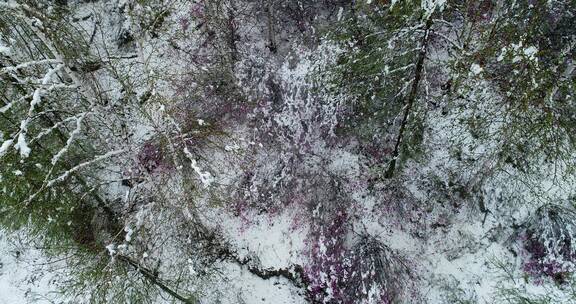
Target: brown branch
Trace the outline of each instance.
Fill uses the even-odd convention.
[[[429,39],[430,29],[433,23],[432,18],[428,18],[425,28],[425,32],[420,51],[419,52],[415,70],[414,80],[409,94],[407,99],[399,132],[396,141],[393,153],[392,158],[386,171],[384,177],[389,178],[393,177],[397,159],[400,152],[400,146],[403,139],[406,127],[409,121],[409,116],[414,103],[417,97],[418,90],[426,56]]]
[[[115,255],[119,260],[128,264],[134,268],[148,280],[153,284],[157,286],[162,290],[170,295],[184,303],[189,304],[194,304],[199,303],[198,299],[192,296],[187,298],[177,292],[171,288],[164,282],[158,277],[157,273],[145,267],[136,261],[129,257],[122,255]]]

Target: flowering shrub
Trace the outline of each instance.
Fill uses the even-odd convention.
[[[161,144],[153,140],[148,140],[140,146],[132,165],[123,172],[123,176],[122,185],[132,187],[136,184],[141,183],[146,175],[151,175],[155,176],[167,172],[173,168],[173,164],[169,161]]]
[[[365,234],[360,236],[352,250],[352,272],[348,288],[350,296],[354,299],[363,299],[363,302],[384,304],[393,303],[400,297],[410,277],[410,270],[405,260],[400,257],[388,247],[372,236]]]
[[[162,149],[159,145],[152,142],[148,141],[142,147],[137,156],[138,166],[144,169],[149,173],[152,173],[161,168],[167,166]]]
[[[297,205],[303,208],[308,208],[312,202],[323,201],[335,201],[342,190],[340,185],[330,175],[318,172],[318,163],[310,157],[280,153],[275,153],[257,159],[243,175],[239,181],[235,195],[235,203],[231,206],[236,216],[243,212],[254,211],[261,214],[266,213],[272,215],[283,211],[287,207]],[[338,203],[333,204],[338,207]],[[333,214],[332,210],[329,214]]]
[[[527,224],[525,229],[522,233],[521,240],[523,245],[523,249],[527,260],[523,263],[523,270],[532,277],[540,280],[545,277],[549,277],[559,284],[565,283],[569,275],[576,269],[576,247],[574,244],[576,213],[573,209],[554,205],[546,205],[539,208]]]
[[[549,256],[546,245],[532,235],[526,237],[524,248],[529,256],[528,260],[523,264],[523,269],[526,273],[535,278],[539,278],[546,276],[551,278],[558,283],[564,283],[569,275],[574,269],[573,261],[575,257],[574,254],[565,255],[568,249],[564,246],[562,256]]]
[[[398,300],[410,275],[406,262],[374,237],[362,234],[351,248],[346,248],[347,226],[349,216],[342,207],[329,221],[324,221],[315,214],[315,220],[312,225],[311,232],[312,240],[309,245],[309,253],[310,263],[305,269],[308,284],[308,296],[314,303],[341,303],[345,304],[360,303],[369,303],[388,304]]]
[[[321,220],[314,221],[311,228],[313,240],[309,244],[311,263],[304,269],[309,283],[308,290],[309,296],[314,302],[323,303],[348,303],[346,287],[351,277],[351,270],[352,262],[349,253],[344,244],[346,236],[346,224],[349,216],[341,209],[333,218],[325,223]]]

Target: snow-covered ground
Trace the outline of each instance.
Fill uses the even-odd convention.
[[[48,303],[59,303],[51,301],[58,296],[57,277],[55,273],[46,272],[46,264],[49,260],[41,250],[33,248],[29,243],[23,241],[18,233],[10,235],[0,229],[0,304]]]
[[[91,205],[96,211],[85,218],[75,238],[103,261],[106,281],[95,287],[124,286],[133,292],[151,286],[149,302],[172,304],[174,293],[197,298],[199,303],[283,304],[318,303],[386,304],[389,296],[407,304],[498,303],[505,288],[527,295],[553,296],[555,303],[572,303],[567,287],[559,287],[549,278],[534,280],[525,273],[526,251],[516,232],[547,202],[564,202],[574,195],[573,180],[556,180],[563,168],[536,164],[541,172],[521,176],[514,166],[504,164],[495,170],[501,139],[482,140],[472,135],[466,121],[478,113],[496,113],[486,133],[499,134],[505,126],[501,114],[501,99],[493,83],[481,79],[488,67],[475,63],[465,68],[472,101],[449,100],[439,82],[450,76],[448,46],[430,43],[430,58],[426,58],[422,97],[416,100],[423,127],[421,154],[402,162],[392,179],[383,177],[397,132],[401,112],[387,122],[379,122],[370,142],[344,124],[365,117],[350,117],[357,101],[329,89],[323,73],[335,65],[346,46],[317,37],[316,29],[343,18],[344,8],[318,2],[305,10],[302,6],[277,8],[282,28],[273,36],[272,14],[249,0],[241,7],[210,7],[188,1],[154,2],[154,7],[135,1],[72,1],[75,26],[90,34],[90,53],[101,54],[102,66],[74,85],[82,87],[91,112],[74,113],[64,125],[70,137],[50,160],[52,165],[62,161],[79,136],[105,153],[60,172],[48,171],[47,188],[90,170],[85,177],[103,199]],[[57,293],[66,279],[68,255],[50,257],[21,231],[8,235],[0,230],[0,304],[67,302]],[[21,129],[16,140],[1,137],[0,155],[16,150],[20,158],[32,156]],[[37,80],[42,85],[57,89],[57,76],[67,67],[60,59]],[[424,18],[447,6],[448,1],[421,1]],[[400,31],[418,41],[423,24]],[[31,90],[32,105],[41,103],[41,88]],[[396,97],[377,101],[393,103],[404,100]],[[531,47],[526,55],[533,59],[538,50]],[[81,186],[73,194],[88,195]],[[8,48],[0,44],[0,53],[8,53]],[[24,171],[8,172],[24,178]],[[113,214],[106,220],[101,209]],[[118,296],[111,291],[103,300]]]

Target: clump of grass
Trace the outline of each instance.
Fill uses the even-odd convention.
[[[547,277],[560,284],[566,283],[568,279],[576,268],[576,242],[574,238],[576,235],[576,212],[572,207],[568,207],[552,204],[546,204],[536,210],[534,214],[527,222],[519,235],[526,258],[523,267],[524,271],[530,276],[537,279]]]

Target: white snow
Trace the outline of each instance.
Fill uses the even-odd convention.
[[[14,141],[10,139],[5,141],[4,141],[0,147],[0,157],[7,153],[8,149],[9,149],[13,142]]]
[[[77,118],[76,119],[76,128],[70,133],[68,138],[64,147],[62,148],[53,156],[51,161],[52,165],[55,165],[58,161],[68,150],[71,146],[75,138],[79,135],[81,131],[82,121],[86,116],[89,113],[83,113]]]
[[[471,65],[470,71],[475,75],[479,75],[483,70],[483,68],[479,65],[475,63]]]
[[[483,194],[487,204],[493,211],[485,221],[473,206],[462,206],[456,211],[449,206],[464,201],[450,190],[446,190],[448,197],[438,198],[429,184],[433,182],[445,187],[450,178],[478,174],[467,169],[452,157],[447,147],[458,137],[463,156],[478,159],[490,170],[492,163],[481,156],[490,155],[498,143],[478,143],[459,129],[458,119],[470,114],[468,110],[442,117],[434,110],[428,110],[425,148],[432,152],[421,163],[407,162],[396,180],[398,188],[406,189],[406,197],[418,203],[407,207],[401,218],[381,206],[388,198],[378,191],[380,184],[376,181],[375,190],[369,189],[364,180],[375,170],[359,150],[356,142],[331,144],[319,130],[325,128],[332,137],[338,123],[336,113],[346,104],[337,98],[323,98],[310,93],[313,86],[308,77],[337,58],[338,48],[325,42],[318,49],[307,50],[305,46],[294,48],[288,59],[263,71],[253,70],[250,74],[262,74],[279,82],[282,102],[278,110],[264,105],[262,112],[270,120],[268,125],[283,131],[276,147],[269,148],[257,131],[240,124],[226,128],[227,139],[213,138],[207,148],[194,147],[194,153],[177,143],[185,128],[172,117],[171,89],[159,79],[168,71],[177,75],[188,70],[209,71],[205,66],[185,66],[179,61],[171,62],[173,49],[164,44],[172,38],[168,35],[151,43],[145,39],[137,38],[138,63],[130,73],[155,78],[151,94],[166,103],[146,104],[143,115],[126,112],[128,138],[107,142],[111,151],[80,164],[48,181],[48,188],[88,166],[126,152],[133,156],[143,142],[159,137],[168,141],[173,154],[182,149],[201,185],[192,194],[183,190],[182,165],[175,160],[176,170],[169,172],[168,177],[144,176],[136,187],[128,189],[120,185],[105,187],[106,194],[121,201],[119,208],[135,206],[136,213],[126,215],[124,244],[109,244],[106,248],[110,255],[133,250],[144,231],[154,237],[180,237],[182,223],[173,219],[183,217],[188,225],[195,223],[197,212],[206,225],[216,229],[239,257],[249,259],[262,269],[274,270],[306,265],[310,216],[320,216],[320,203],[313,210],[309,203],[293,204],[270,213],[247,210],[245,214],[233,215],[229,207],[232,189],[245,172],[261,163],[272,177],[261,184],[283,184],[288,174],[284,169],[274,172],[277,158],[284,167],[294,164],[296,173],[326,174],[337,180],[344,195],[349,195],[351,236],[358,232],[370,233],[411,262],[418,275],[414,282],[429,303],[447,303],[445,287],[450,284],[463,290],[464,295],[488,304],[501,284],[500,275],[491,263],[495,258],[511,263],[518,262],[495,232],[506,234],[510,222],[522,222],[535,206],[522,206],[513,211],[497,210],[499,196],[506,191],[502,185],[515,185],[504,175],[499,175],[482,189],[496,194]],[[261,279],[237,263],[222,261],[217,264],[217,277],[207,289],[219,294],[205,300],[225,303],[306,303],[305,290],[282,278]],[[161,260],[160,274],[171,275],[170,271],[179,266],[193,281],[201,270],[185,252],[185,244],[166,242],[130,253],[150,261]],[[23,158],[28,157],[34,141],[60,127],[76,124],[63,148],[51,158],[55,165],[80,135],[83,116],[77,114],[42,132],[27,142],[28,119],[23,120],[17,138],[5,140],[0,147],[0,157],[13,145]],[[20,304],[27,300],[26,283],[12,281],[31,269],[19,266],[17,258],[4,257],[13,253],[0,237],[0,261],[9,260],[12,266],[0,268],[0,302]],[[36,108],[56,85],[51,83],[58,68],[62,68],[61,61],[29,62],[0,71],[8,73],[34,65],[57,64],[57,68],[49,70],[32,93],[28,118],[32,117]],[[534,60],[539,50],[533,46],[524,48],[520,42],[510,50],[515,62],[527,58]],[[258,51],[259,45],[239,42],[239,49],[256,57],[238,64],[268,63]],[[104,181],[123,178],[124,170],[133,173],[130,164],[120,162],[105,168],[116,172],[93,174],[108,177]],[[109,91],[111,103],[119,107],[120,91],[108,78],[94,74]],[[446,0],[422,0],[421,5],[428,17],[446,5]],[[484,111],[496,104],[497,96],[480,84],[477,93],[491,101],[480,105]],[[562,196],[566,193],[543,181],[539,184],[551,195]],[[517,186],[522,189],[522,201],[532,204],[536,196],[525,187]],[[466,72],[473,76],[482,74],[484,67],[474,62]],[[370,299],[377,299],[379,290],[375,286],[363,286]],[[138,26],[130,15],[121,26],[128,29]],[[546,292],[528,283],[521,287],[540,293]],[[133,13],[148,13],[145,6],[135,5]],[[195,117],[185,119],[196,123],[201,127],[208,123]],[[240,68],[234,67],[240,82],[245,81]],[[325,254],[329,250],[320,239],[320,252]],[[341,6],[336,14],[339,21],[343,18],[344,10]],[[487,131],[496,131],[502,126],[495,122]],[[14,101],[0,109],[4,113],[18,101]],[[140,97],[143,89],[135,82],[134,89]],[[177,15],[186,17],[188,10],[184,6]],[[504,47],[498,59],[502,61],[508,52]],[[168,16],[165,24],[175,23],[174,16]],[[431,201],[433,206],[426,210],[421,206]],[[265,207],[273,199],[263,198]],[[147,208],[163,205],[153,212]],[[326,290],[329,297],[333,291],[329,286]],[[15,170],[13,174],[22,175],[23,171]],[[413,63],[398,69],[412,68]],[[50,290],[42,290],[43,295],[50,294]],[[160,203],[148,202],[149,197]],[[177,213],[179,217],[163,215]],[[440,222],[440,228],[430,228]],[[281,163],[296,155],[290,162]],[[122,0],[119,5],[129,6]],[[570,187],[568,180],[563,187]],[[141,79],[147,85],[149,79]],[[251,184],[249,191],[257,187]]]
[[[20,156],[23,158],[27,158],[29,155],[31,151],[31,149],[29,148],[25,138],[24,132],[20,132],[18,136],[18,138],[17,142],[14,146],[15,149],[20,151]]]
[[[0,54],[7,56],[10,56],[11,52],[11,51],[10,47],[6,46],[2,40],[0,40]]]
[[[126,232],[125,239],[126,242],[130,242],[132,240],[132,236],[134,232],[134,230],[133,229],[129,227],[125,227],[124,230]]]
[[[41,265],[49,261],[47,257],[42,254],[42,252],[25,243],[20,244],[21,235],[15,234],[10,235],[0,229],[0,304],[26,304],[30,303],[41,304],[55,303],[55,300],[58,296],[56,281],[57,272],[46,271]]]
[[[117,251],[116,250],[116,245],[114,244],[108,244],[108,245],[104,247],[106,248],[110,256],[114,256],[115,255]]]
[[[437,9],[442,10],[444,7],[446,0],[422,0],[421,2],[421,6],[422,8],[425,12],[426,18],[427,18],[432,15],[433,12]],[[396,1],[393,1],[393,5]]]
[[[538,51],[538,50],[535,46],[531,46],[526,48],[523,50],[524,55],[530,60],[535,60],[536,58],[535,56]]]
[[[186,156],[190,161],[190,165],[192,168],[198,175],[201,181],[202,185],[206,188],[210,186],[214,179],[211,174],[207,171],[203,171],[198,165],[196,160],[192,154],[187,147],[184,147],[184,152]]]

